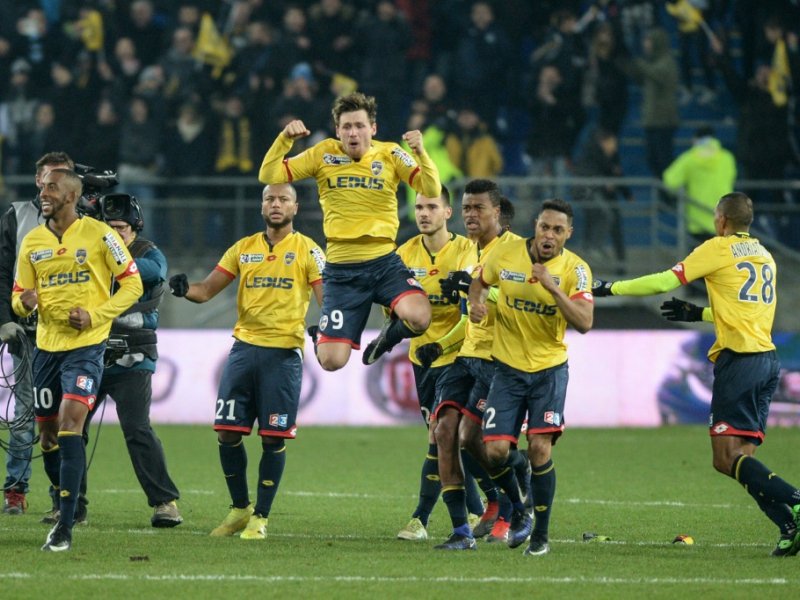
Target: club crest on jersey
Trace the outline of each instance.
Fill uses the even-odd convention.
[[[79,375],[76,380],[76,387],[83,390],[88,393],[93,393],[94,380],[90,377],[85,375]]]
[[[500,273],[500,281],[510,281],[522,283],[526,282],[526,274],[518,272],[510,271],[506,269],[502,269]]]
[[[380,161],[375,160],[377,161],[372,161],[371,166],[371,171],[374,176],[377,176],[381,174],[383,170],[383,163]]]
[[[352,163],[352,159],[345,155],[336,155],[325,153],[323,156],[323,163],[330,165],[346,165]]]
[[[293,252],[286,252],[284,256],[284,262],[287,266],[292,264],[296,258],[296,254]]]
[[[427,270],[426,268],[418,267],[410,267],[409,270],[411,271],[415,278],[421,278],[426,276],[427,274]]]
[[[78,248],[75,253],[75,260],[77,264],[82,265],[86,262],[87,256],[87,250],[82,248]]]
[[[240,264],[244,264],[259,263],[263,262],[264,258],[263,253],[241,253],[240,256]]]
[[[269,415],[269,425],[275,427],[286,427],[288,423],[288,414],[280,414],[274,413]]]
[[[45,250],[40,250],[31,252],[29,256],[31,264],[35,264],[42,261],[51,259],[53,255],[53,249],[47,249]]]
[[[551,424],[556,426],[560,426],[561,422],[561,417],[560,413],[553,411],[545,411],[543,419],[545,423]]]

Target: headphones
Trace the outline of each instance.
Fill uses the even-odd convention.
[[[118,193],[104,195],[100,200],[100,209],[102,220],[106,222],[114,220],[119,220],[129,223],[134,231],[138,233],[143,229],[144,225],[141,208],[135,196],[127,194]]]

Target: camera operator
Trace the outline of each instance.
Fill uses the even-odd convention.
[[[99,217],[119,233],[135,261],[142,279],[144,292],[140,300],[113,322],[108,347],[121,346],[125,349],[111,358],[107,352],[106,364],[97,398],[98,407],[108,395],[116,402],[117,413],[134,470],[150,506],[155,509],[150,523],[155,527],[173,527],[183,522],[176,503],[179,493],[168,473],[162,445],[151,426],[149,414],[152,395],[151,379],[158,359],[156,330],[159,317],[158,306],[163,296],[167,269],[166,258],[154,243],[138,235],[144,226],[141,210],[136,198],[127,194],[107,194],[99,199]]]
[[[26,495],[29,490],[32,449],[34,437],[33,402],[33,388],[30,368],[22,364],[23,344],[22,336],[27,336],[31,347],[35,344],[36,324],[35,316],[20,320],[11,309],[11,300],[16,258],[23,238],[35,227],[43,223],[38,194],[32,199],[13,202],[11,207],[0,218],[0,340],[11,352],[16,381],[14,391],[14,405],[15,423],[9,437],[9,447],[6,459],[6,476],[3,488],[4,492],[3,512],[12,515],[22,515],[27,509]],[[65,152],[51,152],[42,156],[36,163],[35,184],[40,191],[44,177],[52,170],[58,168],[74,168],[74,161]],[[85,502],[78,509],[77,521],[85,519]],[[54,461],[56,478],[58,474],[57,449],[49,458]]]

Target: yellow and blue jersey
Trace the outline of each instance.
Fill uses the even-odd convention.
[[[93,218],[83,217],[72,223],[60,238],[44,224],[37,226],[26,235],[20,247],[12,299],[13,310],[22,317],[29,314],[19,298],[24,289],[35,289],[38,297],[38,322],[36,338],[37,348],[52,352],[67,351],[102,343],[107,339],[113,319],[135,303],[144,291],[136,264],[119,235],[106,224]],[[91,327],[80,332],[69,325],[69,311],[77,307],[87,310],[91,318]],[[112,295],[112,285],[114,278],[119,284],[119,289]]]
[[[225,252],[216,269],[232,279],[239,275],[239,282],[237,298],[238,317],[233,334],[236,339],[258,346],[295,349],[304,347],[305,317],[309,304],[313,284],[321,281],[321,274],[325,264],[325,255],[319,246],[307,236],[294,231],[272,247],[262,232],[241,239]]]
[[[362,262],[383,256],[394,250],[399,224],[397,193],[398,184],[402,181],[426,197],[438,197],[442,191],[437,168],[426,154],[415,158],[395,143],[373,141],[371,147],[360,160],[355,161],[346,154],[339,140],[328,138],[296,156],[284,159],[285,154],[291,149],[292,140],[281,133],[264,157],[259,174],[259,180],[264,183],[285,183],[312,177],[317,181],[323,215],[323,227],[327,242],[327,258],[333,264]]]
[[[460,235],[452,234],[450,239],[435,255],[430,253],[423,243],[424,236],[420,234],[412,238],[398,248],[397,253],[425,290],[432,307],[432,319],[429,328],[419,337],[411,338],[410,343],[409,357],[412,363],[420,365],[414,353],[420,346],[437,341],[451,331],[461,319],[461,312],[459,306],[450,304],[443,298],[439,281],[458,269],[459,260],[469,249],[472,244],[468,239]],[[453,362],[457,355],[454,351],[440,357],[432,363],[432,367],[444,366]]]
[[[467,321],[465,339],[458,356],[479,358],[487,360],[492,360],[492,347],[494,336],[496,305],[492,302],[487,302],[487,314],[480,323],[474,323],[470,320]],[[473,278],[477,276],[483,264],[497,248],[513,241],[523,239],[511,232],[507,231],[494,239],[483,248],[478,248],[478,244],[473,244],[462,257],[458,270],[463,270],[470,274]]]
[[[705,279],[714,321],[716,340],[708,354],[710,360],[715,361],[720,351],[725,348],[740,353],[764,352],[775,349],[771,336],[777,301],[777,271],[774,259],[758,240],[745,233],[738,233],[733,235],[715,237],[698,246],[688,257],[673,267],[673,271],[683,284],[701,278]]]
[[[567,346],[564,340],[567,322],[552,296],[532,274],[532,259],[528,251],[530,240],[518,239],[498,247],[482,265],[481,278],[486,285],[499,285],[495,331],[492,353],[494,358],[516,369],[527,372],[536,372],[567,362]],[[560,255],[547,261],[545,265],[556,283],[570,299],[580,298],[593,303],[591,291],[592,277],[588,264],[571,251],[564,249]]]

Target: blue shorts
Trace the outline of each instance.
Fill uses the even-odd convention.
[[[451,365],[447,365],[436,367],[422,368],[424,367],[412,363],[418,399],[422,416],[426,426],[430,426],[430,421],[432,416],[438,389],[445,373],[449,369]]]
[[[66,351],[51,352],[35,348],[33,358],[34,413],[37,421],[49,421],[57,419],[62,399],[82,402],[90,411],[94,407],[101,382],[104,366],[103,358],[106,344],[102,343]]]
[[[531,373],[513,368],[499,361],[495,361],[496,366],[495,374],[487,400],[483,421],[483,441],[506,440],[516,444],[527,412],[528,417],[527,435],[552,433],[553,443],[561,434],[565,428],[564,413],[566,394],[569,375],[567,363]]]
[[[220,381],[214,424],[214,430],[234,431],[249,435],[257,418],[259,424],[258,435],[269,436],[294,439],[296,435],[296,423],[302,379],[302,359],[298,350],[292,349],[261,347],[237,340],[230,350]]]
[[[741,354],[725,349],[718,356],[714,366],[714,377],[709,424],[710,436],[740,436],[749,438],[750,442],[760,445],[764,438],[771,399],[777,388],[780,375],[780,364],[775,351],[745,354]]]
[[[471,357],[458,357],[446,372],[440,381],[434,413],[435,418],[443,406],[450,406],[456,408],[465,416],[480,424],[482,420],[489,390],[494,374],[494,361]]]
[[[336,342],[349,343],[354,349],[359,349],[361,335],[366,325],[373,303],[393,309],[397,302],[405,295],[411,293],[425,294],[422,287],[396,253],[393,252],[382,257],[361,263],[349,264],[335,264],[327,263],[323,272],[323,304],[319,323],[320,333],[317,343]]]

